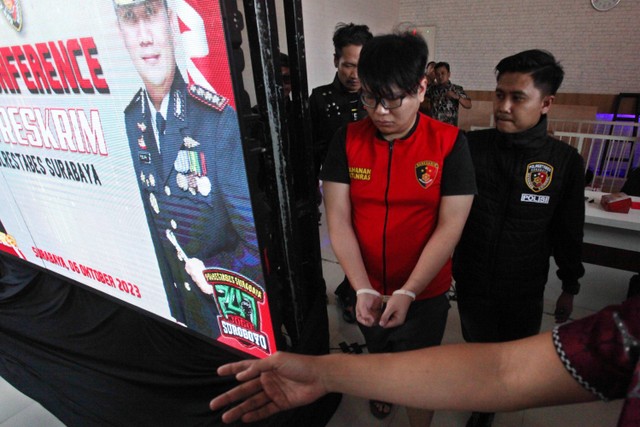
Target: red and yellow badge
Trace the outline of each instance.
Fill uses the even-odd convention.
[[[528,164],[525,176],[525,181],[528,187],[534,192],[539,192],[544,190],[551,184],[553,172],[553,167],[547,163],[541,162],[533,162]]]
[[[439,168],[439,164],[435,162],[431,161],[423,161],[415,164],[415,171],[417,180],[421,187],[425,189],[429,188],[433,183],[436,179],[438,174]]]
[[[22,25],[22,16],[21,9],[20,0],[2,0],[0,3],[0,8],[2,13],[11,26],[17,31],[21,31]]]

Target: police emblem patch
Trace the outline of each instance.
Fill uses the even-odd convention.
[[[250,279],[235,272],[219,268],[211,268],[203,271],[206,280],[214,289],[214,299],[219,312],[218,319],[220,329],[222,336],[235,340],[246,347],[259,349],[267,354],[271,353],[268,337],[262,328],[262,307],[265,303],[265,293],[262,287]]]
[[[421,187],[425,189],[429,188],[433,183],[437,177],[439,169],[439,164],[435,162],[431,161],[423,161],[416,164],[415,167],[416,178]]]
[[[541,162],[532,162],[527,165],[525,177],[525,181],[527,185],[532,191],[537,192],[543,191],[545,189],[551,184],[553,172],[553,167],[547,163]]]
[[[0,10],[6,19],[9,23],[16,31],[20,32],[22,28],[22,10],[20,0],[2,0],[0,3]]]

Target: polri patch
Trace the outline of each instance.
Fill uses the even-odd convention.
[[[527,165],[525,177],[525,181],[527,185],[532,191],[537,193],[546,189],[552,183],[553,169],[552,165],[542,162],[532,162]]]
[[[429,188],[435,181],[437,177],[439,170],[439,165],[437,162],[425,160],[420,162],[415,165],[415,170],[416,178],[421,187],[425,189]]]

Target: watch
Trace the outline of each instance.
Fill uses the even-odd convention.
[[[607,11],[613,8],[619,4],[620,0],[591,0],[591,3],[594,8],[599,11]]]

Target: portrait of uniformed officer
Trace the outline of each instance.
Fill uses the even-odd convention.
[[[176,63],[174,36],[178,33],[174,13],[165,0],[113,0],[121,36],[144,86],[137,92],[124,112],[127,135],[139,187],[171,313],[177,321],[208,336],[218,337],[217,311],[213,296],[214,290],[206,281],[203,274],[204,268],[219,267],[239,273],[257,282],[262,283],[262,273],[236,113],[224,97],[199,85],[186,83]]]

